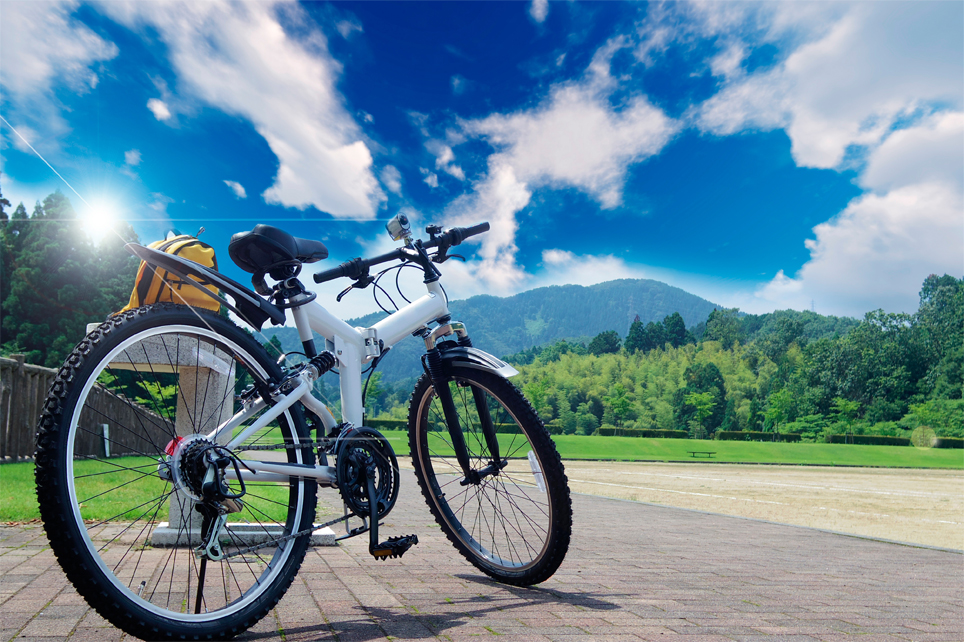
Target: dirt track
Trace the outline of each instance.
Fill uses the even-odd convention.
[[[743,465],[592,462],[567,460],[565,464],[572,490],[576,492],[767,520],[780,523],[806,526],[887,539],[964,550],[964,471]]]

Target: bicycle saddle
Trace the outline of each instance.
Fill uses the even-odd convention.
[[[329,253],[325,245],[319,241],[297,238],[273,226],[258,224],[250,231],[233,234],[228,248],[230,257],[241,269],[254,274],[267,272],[276,266],[290,262],[311,263],[328,257]]]

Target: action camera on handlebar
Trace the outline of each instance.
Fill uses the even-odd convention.
[[[386,228],[393,241],[404,240],[406,245],[410,244],[412,236],[409,219],[404,214],[398,214],[386,224]]]

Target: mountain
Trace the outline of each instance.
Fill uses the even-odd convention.
[[[675,312],[679,312],[688,328],[705,322],[712,310],[719,306],[678,288],[657,281],[641,279],[622,279],[589,286],[567,285],[538,288],[507,297],[482,295],[450,302],[451,317],[464,323],[475,346],[497,356],[512,354],[531,347],[563,339],[587,342],[601,331],[613,330],[624,338],[637,314],[643,323],[658,321]],[[418,376],[421,372],[419,357],[425,352],[421,340],[407,339],[397,344],[379,367],[386,382]],[[295,328],[266,328],[263,334],[269,338],[276,335],[285,351],[300,351],[300,343]],[[384,317],[384,313],[375,313],[347,321],[350,325],[367,327]]]

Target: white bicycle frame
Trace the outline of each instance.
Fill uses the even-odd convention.
[[[438,281],[425,284],[428,292],[369,328],[354,328],[335,316],[314,300],[290,309],[302,342],[313,341],[313,331],[325,338],[327,347],[335,355],[339,369],[342,421],[357,426],[362,426],[364,410],[362,404],[361,369],[380,354],[382,345],[390,347],[431,321],[448,315],[448,301]],[[293,387],[274,399],[276,403],[253,423],[234,436],[225,446],[230,449],[236,448],[258,431],[266,427],[298,401],[321,419],[327,431],[338,423],[324,404],[311,394],[315,375],[313,369],[307,368],[288,383]],[[286,481],[292,476],[314,478],[323,486],[331,486],[335,480],[335,469],[329,466],[243,460],[248,469],[241,471],[243,481]],[[233,434],[234,430],[266,407],[264,400],[260,398],[247,404],[233,417],[205,437],[216,444],[221,433]],[[433,336],[444,336],[446,325],[434,331]],[[228,468],[228,479],[235,478],[236,474]]]

